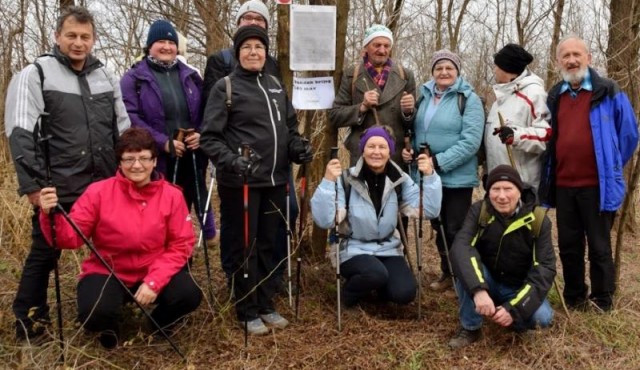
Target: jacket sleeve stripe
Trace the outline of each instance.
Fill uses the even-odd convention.
[[[485,283],[484,277],[483,277],[482,273],[482,269],[481,269],[475,256],[473,257],[471,257],[471,263],[473,267],[475,272],[478,279],[481,284]]]
[[[548,127],[545,131],[545,135],[544,136],[532,135],[524,134],[520,136],[521,141],[522,140],[536,140],[542,142],[547,142],[551,139],[552,129]]]
[[[533,103],[527,96],[522,93],[518,91],[516,91],[515,94],[517,96],[524,100],[529,106],[531,111],[531,114],[534,120],[537,118],[536,111],[535,113],[535,108]]]
[[[531,286],[530,284],[526,284],[510,302],[509,302],[512,307],[515,307],[531,290]]]

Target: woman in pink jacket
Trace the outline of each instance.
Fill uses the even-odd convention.
[[[139,128],[130,128],[123,133],[116,146],[116,153],[119,169],[114,177],[91,184],[73,206],[70,215],[86,236],[92,240],[98,253],[111,265],[117,277],[123,281],[138,302],[143,305],[156,305],[151,315],[160,326],[169,327],[179,319],[197,308],[203,296],[188,270],[187,262],[191,254],[195,240],[192,222],[180,189],[167,182],[154,170],[158,154],[154,140],[146,130]],[[117,346],[121,308],[131,297],[92,253],[82,264],[77,291],[78,319],[88,331],[100,332],[99,340],[104,347],[111,348]],[[76,249],[84,244],[80,236],[75,233],[71,226],[60,214],[55,214],[57,244],[59,248]],[[48,242],[51,243],[51,231],[48,214],[58,201],[54,187],[43,188],[40,194],[40,204],[43,211],[40,216],[42,230]]]

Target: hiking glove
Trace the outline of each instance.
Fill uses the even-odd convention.
[[[498,134],[500,141],[504,144],[508,145],[512,145],[514,140],[514,130],[511,128],[507,126],[502,126],[504,127],[495,128],[493,134],[494,136]]]
[[[298,140],[293,142],[290,146],[290,158],[294,163],[301,164],[307,163],[311,162],[313,158],[313,154],[311,145],[306,141]]]
[[[233,171],[234,172],[238,174],[245,175],[248,173],[252,163],[249,159],[242,156],[239,156],[235,158],[231,164]]]

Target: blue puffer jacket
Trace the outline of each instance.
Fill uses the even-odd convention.
[[[160,87],[145,57],[125,73],[120,82],[124,102],[131,121],[132,126],[145,128],[152,134],[160,154],[158,158],[157,168],[161,173],[166,173],[166,163],[168,155],[164,150],[164,145],[169,139],[170,134],[167,130]],[[179,61],[177,66],[181,83],[181,89],[184,94],[190,117],[190,127],[199,131],[202,121],[201,91],[202,87],[202,79],[196,71]]]
[[[613,80],[600,77],[594,69],[590,69],[593,91],[590,114],[590,119],[599,181],[600,201],[600,211],[616,211],[622,204],[625,194],[625,181],[623,173],[624,166],[632,156],[638,144],[638,133],[636,117],[633,109],[626,95]],[[555,185],[556,173],[557,115],[560,97],[559,92],[564,82],[560,82],[551,89],[548,95],[547,103],[552,114],[551,125],[553,134],[543,161],[543,168],[539,194],[542,203],[551,207],[555,207],[556,201]]]
[[[459,76],[455,83],[446,90],[429,125],[425,127],[424,117],[428,106],[432,101],[435,82],[432,80],[420,86],[418,93],[417,112],[414,122],[414,130],[413,149],[417,152],[421,143],[428,143],[439,167],[438,173],[441,177],[443,186],[449,188],[461,188],[474,187],[478,185],[477,166],[478,166],[476,153],[481,145],[485,118],[481,100],[473,91],[472,86]],[[458,94],[465,95],[464,114],[461,115]]]
[[[347,239],[346,248],[342,249],[340,255],[341,263],[355,256],[363,254],[379,256],[397,256],[402,255],[402,246],[397,228],[398,212],[410,217],[418,218],[419,188],[392,160],[387,168],[385,185],[382,197],[381,213],[377,215],[364,181],[360,176],[364,160],[360,158],[355,166],[349,169],[349,176],[344,176],[345,181],[349,181],[350,189],[348,223],[344,222],[346,213],[345,204],[345,198],[342,178],[338,179],[338,205],[341,234],[349,235]],[[311,209],[314,222],[321,228],[328,229],[335,227],[336,209],[336,183],[323,178],[311,200]],[[439,215],[442,196],[442,186],[438,174],[434,172],[431,176],[424,176],[423,187],[423,209],[427,218],[435,218]],[[402,186],[402,199],[399,205],[397,194],[394,188]]]

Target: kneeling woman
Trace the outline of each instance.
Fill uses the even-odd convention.
[[[151,135],[143,128],[130,128],[123,133],[116,146],[116,154],[119,164],[119,169],[114,177],[91,184],[73,206],[70,215],[87,237],[92,240],[98,253],[111,265],[117,277],[123,281],[141,305],[157,305],[150,315],[161,327],[168,328],[179,319],[196,309],[200,303],[202,295],[187,268],[187,261],[191,254],[195,240],[193,226],[181,190],[167,182],[154,170],[157,158],[157,147]],[[103,346],[110,348],[117,346],[121,308],[131,297],[92,253],[82,264],[80,278],[77,289],[78,319],[88,331],[102,332],[99,338]],[[83,241],[61,214],[55,214],[56,238],[58,248],[75,249],[83,246]],[[43,188],[40,194],[41,208],[40,220],[46,240],[51,243],[50,223],[47,216],[58,201],[55,188]]]
[[[395,153],[395,139],[387,126],[373,126],[363,133],[360,140],[361,157],[356,165],[343,173],[339,160],[334,158],[328,163],[324,177],[311,199],[311,205],[314,222],[320,227],[327,229],[335,227],[336,213],[336,190],[337,194],[338,219],[342,231],[346,226],[345,238],[340,245],[341,275],[347,279],[342,292],[343,302],[348,307],[357,304],[360,299],[376,291],[381,299],[400,304],[408,304],[415,298],[416,282],[403,255],[403,248],[397,228],[398,212],[410,217],[418,217],[420,187],[390,159],[390,153]],[[435,218],[439,213],[442,194],[441,180],[433,169],[431,158],[422,153],[417,159],[418,170],[423,174],[423,208],[427,218]]]

